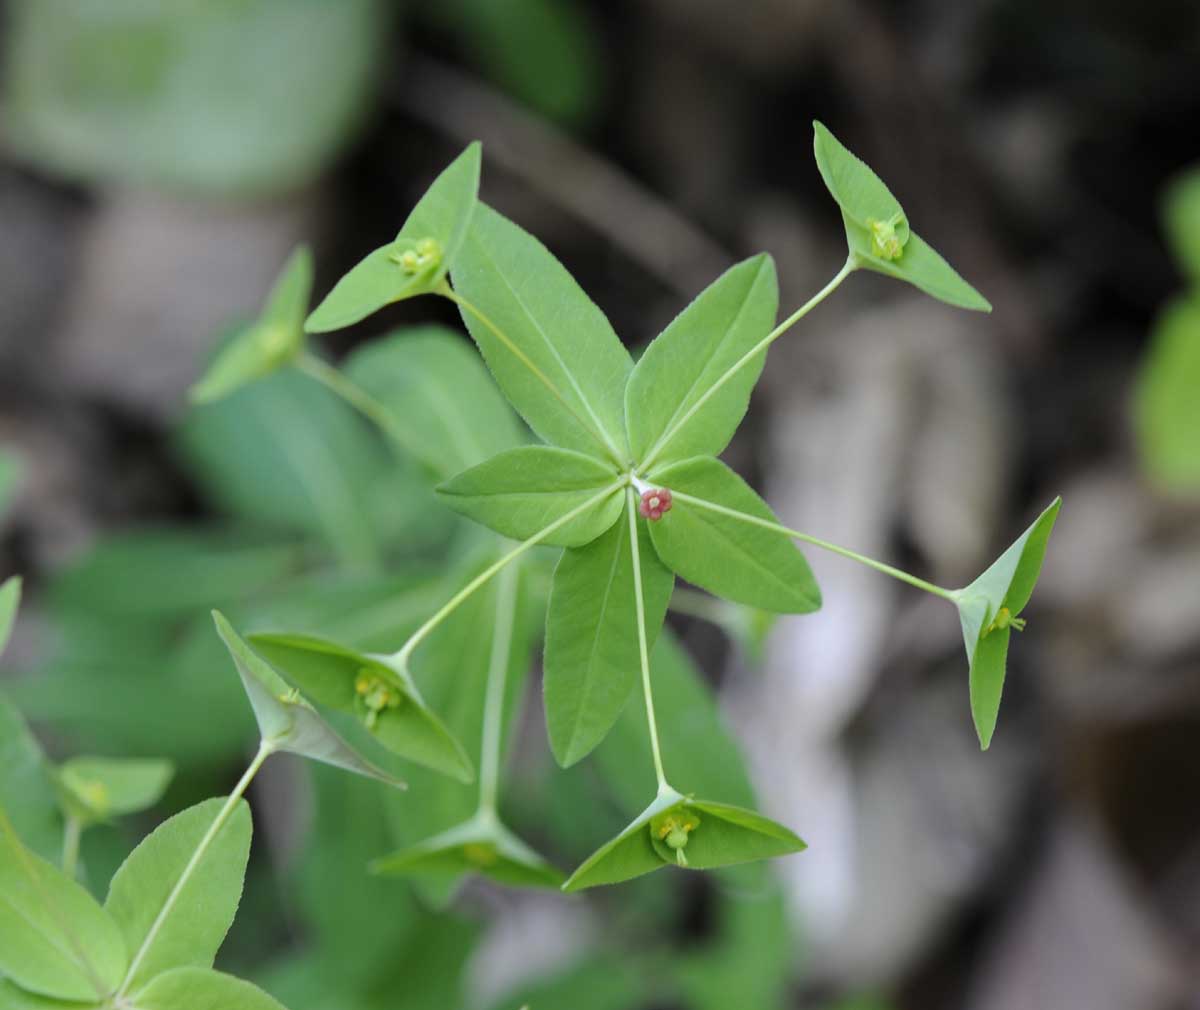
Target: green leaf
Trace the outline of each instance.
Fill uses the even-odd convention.
[[[535,888],[557,888],[563,883],[564,876],[495,818],[480,814],[440,834],[377,860],[371,864],[371,871],[376,874],[427,878],[453,886],[466,876],[479,875],[505,886]]]
[[[1176,259],[1182,271],[1195,282],[1200,282],[1200,169],[1194,167],[1174,180],[1167,189],[1164,201],[1164,217],[1167,236]]]
[[[565,550],[555,571],[547,615],[545,655],[544,695],[549,742],[559,764],[567,768],[585,756],[605,737],[620,714],[637,679],[640,661],[629,525],[622,520],[587,546]],[[662,627],[674,580],[651,548],[643,524],[638,524],[640,563],[646,616],[647,646],[652,646]]]
[[[608,321],[557,259],[536,239],[492,209],[480,203],[467,240],[451,271],[456,293],[464,302],[463,319],[498,383],[510,402],[544,441],[608,459],[620,466],[629,462],[624,420],[624,391],[633,363]]]
[[[11,576],[0,585],[0,656],[4,652],[10,639],[20,601],[22,589],[22,579],[18,576]]]
[[[401,788],[404,784],[359,754],[334,731],[305,699],[245,643],[222,614],[214,610],[213,618],[219,635],[230,653],[256,717],[263,741],[276,749],[293,753]]]
[[[345,275],[308,318],[305,327],[310,334],[341,329],[360,321],[386,305],[435,290],[459,255],[476,209],[481,165],[481,145],[474,141],[437,178],[411,212],[394,241],[374,251]]]
[[[119,925],[130,955],[130,971],[124,986],[127,991],[135,990],[169,969],[185,966],[210,967],[237,911],[250,848],[252,825],[249,806],[241,799],[202,851],[198,851],[227,802],[214,797],[169,818],[144,839],[119,868],[112,880],[104,908]]]
[[[613,467],[581,453],[547,446],[526,446],[506,451],[450,479],[437,488],[440,499],[454,510],[506,536],[523,542],[585,503],[604,488],[613,486],[618,475]],[[622,511],[625,496],[616,486],[608,496],[542,540],[546,545],[576,547],[590,543],[613,525]]]
[[[807,562],[787,534],[766,529],[741,517],[779,523],[770,509],[742,479],[718,460],[700,456],[656,471],[652,479],[673,492],[673,506],[657,521],[647,521],[651,539],[661,560],[681,577],[713,593],[750,606],[783,613],[808,613],[819,609],[822,597]],[[717,506],[721,512],[690,501],[688,497]]]
[[[562,886],[568,892],[595,886],[621,882],[670,864],[699,871],[802,852],[806,844],[787,828],[751,810],[727,804],[685,797],[665,785],[648,808],[619,834],[590,856]]]
[[[98,1003],[59,1000],[26,991],[0,976],[0,1010],[102,1010],[102,1005]]]
[[[238,333],[221,349],[203,377],[188,393],[192,402],[199,404],[212,402],[283,367],[295,359],[304,349],[303,321],[310,300],[313,277],[312,254],[306,246],[300,246],[292,254],[281,270],[258,320]]]
[[[432,326],[395,331],[364,346],[344,361],[345,375],[381,403],[394,420],[390,434],[437,477],[443,479],[524,441],[515,415],[492,380],[478,354],[462,336],[444,327]]]
[[[0,973],[24,989],[40,995],[67,1000],[92,1001],[105,998],[117,988],[128,963],[128,954],[119,928],[82,886],[24,847],[4,812],[0,809]]]
[[[379,743],[397,755],[466,782],[473,781],[473,767],[461,745],[437,715],[425,704],[408,670],[390,656],[359,651],[313,636],[263,633],[249,636],[257,652],[268,660],[289,681],[319,705],[356,715]]]
[[[190,618],[199,610],[231,605],[283,581],[300,569],[305,555],[303,544],[239,530],[190,526],[171,528],[145,528],[106,538],[55,577],[49,592],[54,607],[119,619]],[[187,578],[179,578],[180,571],[187,571]]]
[[[625,407],[632,455],[643,466],[649,458],[659,465],[699,455],[718,455],[728,444],[747,410],[750,394],[762,370],[766,355],[765,349],[725,381],[724,376],[769,333],[775,323],[778,304],[778,284],[773,260],[764,253],[730,268],[694,300],[649,346],[632,371],[625,394]],[[717,382],[724,382],[715,393],[708,395]]]
[[[62,828],[54,793],[51,768],[42,751],[16,707],[0,693],[0,810],[6,812],[19,836],[29,848],[44,858],[58,858],[61,848]]]
[[[11,6],[4,36],[5,143],[46,168],[74,180],[114,182],[208,195],[263,196],[308,185],[318,179],[364,122],[377,90],[381,58],[388,53],[390,6],[370,0],[317,4],[297,18],[294,0],[223,3],[113,3],[73,5],[57,10],[35,0],[24,0]]]
[[[141,1010],[285,1010],[279,1002],[249,982],[211,969],[195,967],[181,967],[162,973],[134,995],[131,1003]]]
[[[1155,324],[1149,349],[1141,364],[1136,386],[1134,405],[1135,432],[1143,464],[1153,479],[1167,489],[1194,493],[1200,490],[1200,399],[1196,392],[1200,387],[1200,295],[1193,295],[1175,301],[1164,310]]]
[[[956,593],[962,629],[970,666],[970,692],[972,712],[982,749],[988,749],[996,724],[1004,680],[1008,646],[1012,628],[1022,629],[1025,622],[1020,617],[1031,596],[1044,559],[1048,541],[1061,505],[1058,497],[1019,538],[975,581]]]
[[[856,266],[879,272],[910,283],[934,297],[955,306],[976,311],[991,311],[991,305],[950,267],[941,256],[910,229],[908,219],[899,203],[875,173],[841,144],[823,124],[814,121],[814,154],[823,180],[842,212],[850,255]]]
[[[56,780],[60,799],[66,812],[86,825],[146,810],[160,800],[174,773],[174,766],[170,761],[159,759],[82,757],[70,758],[57,769]]]

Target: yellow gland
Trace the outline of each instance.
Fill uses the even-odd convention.
[[[490,846],[480,843],[469,843],[463,846],[463,855],[471,864],[480,867],[488,867],[493,865],[497,862],[498,858],[495,852]]]
[[[1023,631],[1026,626],[1026,619],[1014,617],[1007,607],[1001,607],[992,622],[984,632],[985,636],[995,630],[1002,630],[1011,627],[1018,631]]]
[[[691,832],[699,826],[700,820],[698,816],[691,812],[676,811],[655,822],[651,828],[658,838],[674,851],[678,865],[682,867],[689,866],[684,852]]]
[[[900,219],[898,216],[888,221],[869,220],[868,225],[872,235],[872,253],[880,258],[891,261],[899,259],[903,251],[903,244],[896,232],[895,226]]]
[[[373,730],[382,711],[398,708],[404,698],[400,690],[369,671],[363,670],[358,675],[355,682],[355,692],[366,710],[364,721],[367,728]]]
[[[399,266],[407,275],[415,275],[436,265],[440,262],[442,253],[440,245],[437,240],[431,237],[426,237],[417,241],[414,248],[405,251],[401,253],[393,253],[388,257]]]

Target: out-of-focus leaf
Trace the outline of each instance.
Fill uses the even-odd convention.
[[[20,576],[11,576],[0,584],[0,656],[5,651],[14,625],[21,598],[22,582]]]
[[[432,495],[411,471],[400,470],[385,445],[343,404],[330,393],[302,376],[281,373],[263,380],[217,403],[192,410],[179,432],[179,446],[196,471],[210,499],[230,512],[268,527],[319,536],[349,562],[370,563],[377,558],[384,542],[415,520],[429,530],[427,515]]]
[[[1180,268],[1196,283],[1200,283],[1200,168],[1194,168],[1176,179],[1167,190],[1164,201],[1164,217],[1167,235]]]
[[[29,730],[19,711],[0,693],[0,808],[8,814],[18,835],[31,850],[46,859],[58,857],[61,837],[61,826],[54,798],[52,773],[39,745]]]
[[[565,972],[549,979],[534,981],[492,1005],[492,1010],[507,1010],[569,1007],[573,1010],[636,1010],[644,1005],[645,978],[651,970],[650,965],[641,963],[637,956],[628,954],[618,957],[599,954],[573,966]]]
[[[50,593],[52,605],[114,616],[141,618],[176,616],[190,617],[211,607],[225,607],[279,582],[298,568],[304,553],[298,545],[236,529],[181,527],[144,529],[107,538],[73,564],[55,576]]]
[[[115,0],[82,4],[53,0],[19,0],[11,6],[5,40],[6,140],[26,156],[71,179],[134,182],[212,193],[265,192],[300,186],[317,177],[361,123],[386,32],[387,6],[374,0],[242,0],[236,3],[177,3],[172,0]]]
[[[0,449],[0,518],[2,518],[16,494],[21,477],[21,465],[19,460],[16,456]]]
[[[193,403],[208,403],[224,397],[243,386],[268,375],[292,361],[304,350],[303,322],[308,309],[313,277],[312,255],[307,247],[301,246],[292,255],[284,266],[257,321],[242,330],[222,347],[202,378],[189,392]]]
[[[142,811],[157,803],[165,791],[174,771],[172,763],[161,759],[113,758],[81,756],[71,758],[58,767],[56,777],[60,799],[66,811],[85,825]]]
[[[108,996],[117,988],[128,963],[128,953],[118,926],[82,886],[24,847],[4,812],[0,810],[0,971],[21,987],[41,995],[68,1000],[93,1001]]]
[[[546,117],[568,125],[580,125],[586,122],[595,108],[604,84],[604,63],[594,27],[590,24],[585,7],[576,0],[508,0],[502,6],[485,0],[443,0],[439,3],[416,8],[421,14],[464,37],[485,72],[514,97]]]
[[[352,354],[343,365],[346,375],[388,409],[394,421],[392,432],[404,449],[425,465],[437,478],[443,479],[521,443],[522,434],[515,415],[492,380],[479,356],[460,335],[444,327],[431,326],[397,331],[371,342]]]
[[[308,332],[318,333],[340,329],[359,321],[388,304],[436,290],[458,256],[476,209],[481,165],[481,147],[475,141],[438,176],[414,208],[394,240],[370,253],[341,279],[308,318],[304,326]]]
[[[1155,325],[1149,349],[1141,365],[1136,387],[1135,426],[1142,461],[1152,478],[1168,489],[1194,493],[1200,490],[1200,381],[1200,295],[1192,295],[1173,302],[1164,310]]]
[[[196,805],[170,818],[143,840],[114,875],[104,908],[120,926],[130,960],[130,974],[124,986],[134,991],[169,969],[186,966],[209,968],[236,913],[241,896],[252,832],[250,809],[243,799],[213,837],[198,861],[192,864],[200,843],[210,829],[226,801],[215,798]],[[190,866],[190,875],[183,881],[183,874]]]

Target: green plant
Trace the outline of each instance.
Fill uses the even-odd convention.
[[[408,824],[437,826],[391,855],[374,854],[373,873],[416,879],[427,897],[445,901],[465,876],[480,875],[509,886],[583,888],[635,878],[665,866],[709,870],[797,852],[805,845],[791,830],[760,815],[707,701],[663,627],[677,575],[727,602],[684,592],[681,605],[746,630],[762,624],[755,612],[806,614],[820,607],[821,595],[797,541],[835,552],[949,602],[959,612],[968,658],[971,708],[982,747],[989,746],[997,717],[1011,632],[1020,629],[1059,506],[1056,500],[993,565],[965,589],[950,590],[785,525],[744,481],[718,460],[746,412],[769,346],[861,268],[904,280],[952,305],[986,311],[990,305],[911,229],[903,209],[876,175],[816,124],[816,163],[843,216],[849,257],[826,286],[778,325],[775,265],[765,254],[735,265],[698,296],[634,363],[603,315],[546,248],[478,199],[481,150],[473,144],[437,178],[393,241],[366,256],[308,316],[312,261],[303,249],[288,262],[259,319],[231,335],[192,395],[207,405],[293,370],[315,380],[374,424],[399,454],[436,477],[440,502],[485,528],[461,546],[448,578],[416,582],[411,612],[393,583],[379,593],[402,633],[397,649],[313,632],[329,625],[292,599],[248,619],[245,639],[219,611],[212,615],[257,720],[260,745],[233,792],[178,813],[145,839],[116,872],[103,908],[73,878],[74,856],[57,869],[39,855],[13,810],[0,819],[4,842],[0,943],[1,998],[12,1005],[170,1008],[207,1002],[250,1007],[276,1005],[265,993],[210,967],[237,907],[250,844],[250,815],[242,796],[267,757],[285,750],[400,789],[398,771],[424,788],[401,808]],[[645,808],[566,878],[501,820],[505,735],[542,610],[545,615],[545,709],[550,748],[565,769],[595,751],[629,809]],[[438,331],[417,331],[360,351],[340,370],[313,353],[306,334],[342,328],[391,303],[427,293],[454,301],[499,389],[542,442],[530,441],[461,346]],[[204,569],[208,580],[249,593],[298,563],[295,549],[287,544],[221,553]],[[336,523],[322,495],[349,491],[316,483],[312,523],[348,563],[373,569],[381,562],[373,511],[364,504],[363,522]],[[196,547],[160,540],[144,605],[168,614],[189,609],[208,591],[162,575]],[[87,788],[60,791],[68,825],[144,805],[161,784],[161,766],[137,766],[142,775],[119,805],[80,805]],[[719,989],[724,967],[714,960],[679,968],[682,990]],[[0,637],[7,637],[20,589],[12,580],[0,592]],[[222,453],[224,424],[244,436],[245,420],[232,414],[208,443]],[[122,769],[94,764],[71,767],[116,782]],[[226,483],[226,497],[244,500],[246,484],[238,476]],[[702,716],[677,725],[673,709],[686,707]],[[551,575],[545,548],[561,550]],[[641,711],[626,704],[641,683]]]

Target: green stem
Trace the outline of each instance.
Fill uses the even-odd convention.
[[[639,473],[647,474],[671,440],[691,419],[728,381],[779,337],[804,317],[834,292],[856,267],[854,260],[849,257],[842,268],[824,287],[747,352],[736,362],[677,420],[673,420],[661,437],[657,441],[638,468]]]
[[[926,592],[957,604],[959,596],[956,592],[923,580],[904,571],[835,544],[767,520],[677,491],[671,490],[675,500],[692,504],[806,543],[845,557]]]
[[[638,636],[643,688],[650,741],[659,791],[669,788],[664,771],[652,692],[645,615],[645,608],[640,563],[640,552],[634,491],[630,488],[626,492],[631,548]]]
[[[480,811],[495,814],[497,810],[499,776],[502,748],[504,700],[516,611],[519,568],[511,567],[502,574],[498,587],[495,617],[495,627],[489,664],[482,732],[480,778]]]
[[[184,888],[204,857],[208,849],[230,816],[264,762],[274,751],[274,744],[263,739],[253,760],[205,833],[172,889],[132,960],[123,981],[113,997],[113,1004],[117,1006],[128,991],[137,971],[178,900]]]
[[[68,813],[65,819],[63,840],[62,863],[63,872],[69,877],[74,878],[76,874],[82,830],[82,823],[79,818]]]
[[[602,490],[542,529],[513,549],[474,578],[421,626],[391,658],[404,666],[420,643],[460,605],[506,566],[578,516],[626,484],[624,477]]]
[[[606,432],[580,415],[554,383],[503,330],[477,307],[453,289],[444,281],[435,291],[456,304],[479,320],[546,388],[575,419],[596,441],[618,467],[626,466],[619,451]]]

